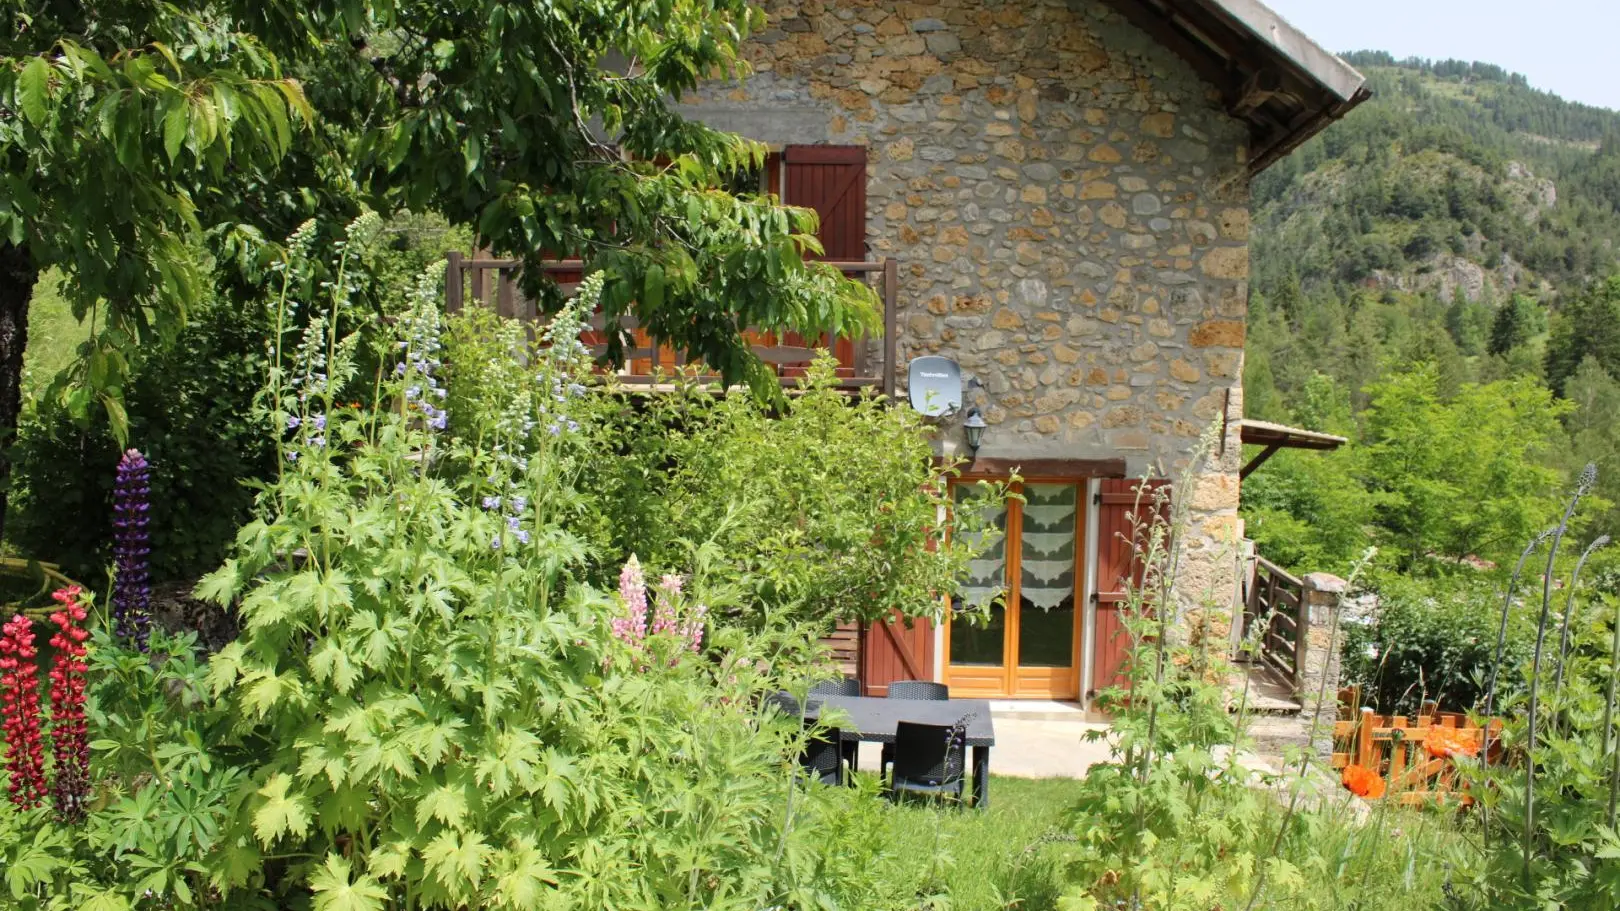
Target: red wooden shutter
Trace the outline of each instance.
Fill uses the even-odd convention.
[[[858,262],[866,260],[866,207],[867,149],[863,146],[802,145],[785,147],[782,157],[785,174],[784,203],[816,210],[820,223],[817,235],[824,248],[822,259],[838,262]],[[819,344],[830,348],[841,365],[840,375],[853,375],[854,344],[848,339],[822,340]],[[804,341],[790,335],[784,342],[789,345],[803,345]]]
[[[862,648],[861,679],[866,696],[886,696],[890,682],[909,680],[934,680],[933,646],[934,639],[932,622],[925,618],[917,618],[909,626],[897,613],[892,620],[875,622],[867,630]]]
[[[1139,480],[1126,478],[1101,480],[1098,532],[1095,544],[1098,553],[1096,612],[1090,694],[1127,682],[1124,665],[1130,649],[1130,638],[1121,613],[1128,599],[1128,587],[1141,584],[1145,567],[1137,551],[1137,523],[1146,522],[1154,507],[1154,490],[1170,485],[1166,479],[1148,480],[1146,489],[1138,493]],[[1160,506],[1160,515],[1168,520],[1167,502]]]
[[[788,204],[814,209],[820,217],[818,236],[826,250],[823,258],[834,261],[864,261],[866,253],[866,180],[867,150],[862,146],[788,146],[782,156],[786,167],[786,190],[784,200]]]

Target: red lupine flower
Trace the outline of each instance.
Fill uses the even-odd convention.
[[[88,737],[84,711],[85,695],[86,649],[84,643],[89,634],[81,624],[88,614],[79,599],[80,589],[73,587],[54,592],[53,597],[65,606],[50,615],[50,619],[59,629],[49,642],[58,652],[49,676],[51,683],[51,714],[50,727],[55,765],[53,795],[58,817],[64,823],[82,822],[90,786]]]
[[[46,794],[45,773],[40,728],[39,690],[37,680],[37,653],[31,622],[19,614],[0,627],[0,723],[6,744],[5,765],[10,777],[10,800],[21,809],[30,809],[40,806]]]

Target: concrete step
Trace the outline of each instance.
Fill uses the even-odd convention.
[[[1083,708],[1079,702],[1031,699],[1001,699],[989,701],[994,719],[1038,721],[1092,723],[1106,722],[1106,715]]]

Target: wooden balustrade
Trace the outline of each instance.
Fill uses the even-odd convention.
[[[875,346],[867,339],[837,339],[824,336],[812,344],[792,334],[782,336],[754,331],[745,333],[756,356],[773,368],[783,386],[795,385],[814,359],[817,348],[825,348],[838,356],[837,385],[850,391],[876,387],[889,396],[895,391],[896,317],[899,280],[897,260],[890,258],[877,262],[831,262],[848,276],[859,277],[873,285],[882,302],[884,325],[882,346]],[[457,251],[447,254],[446,308],[452,314],[469,305],[492,306],[499,315],[533,322],[541,317],[534,302],[523,295],[518,282],[521,261],[510,259],[467,257]],[[616,373],[620,381],[632,385],[656,384],[661,376],[688,365],[684,354],[650,337],[632,315],[621,318],[618,328],[633,341],[624,350],[625,365]],[[584,264],[576,260],[545,263],[542,268],[556,281],[564,295],[572,294],[584,272]],[[585,340],[599,357],[606,349],[605,325],[600,313],[591,321],[591,336]]]
[[[1256,556],[1246,595],[1242,632],[1246,641],[1256,624],[1265,624],[1259,642],[1259,659],[1277,670],[1298,690],[1303,672],[1308,642],[1308,615],[1303,582],[1264,558]]]

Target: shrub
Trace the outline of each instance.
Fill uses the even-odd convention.
[[[947,539],[940,518],[950,506],[949,485],[958,467],[936,461],[924,424],[914,412],[869,395],[852,399],[835,389],[834,361],[823,355],[796,392],[777,406],[746,395],[718,398],[699,388],[645,402],[640,396],[605,400],[591,422],[600,448],[619,457],[586,465],[580,519],[612,566],[633,551],[654,565],[678,565],[699,550],[714,554],[713,573],[737,589],[741,609],[732,619],[754,626],[791,621],[876,620],[897,611],[906,616],[938,616],[964,576],[968,560],[995,542],[981,514],[955,516],[958,533]],[[985,485],[992,496],[1005,497],[1002,487]]]
[[[1134,544],[1142,574],[1130,587],[1122,612],[1133,643],[1127,667],[1129,686],[1103,694],[1114,716],[1111,760],[1088,770],[1076,809],[1078,843],[1068,856],[1068,891],[1058,906],[1075,911],[1132,908],[1196,911],[1212,908],[1341,908],[1349,891],[1361,910],[1441,906],[1447,881],[1446,856],[1457,848],[1446,832],[1390,811],[1385,802],[1370,825],[1361,825],[1349,811],[1350,794],[1321,793],[1321,779],[1312,769],[1314,744],[1290,756],[1284,775],[1254,773],[1241,760],[1248,743],[1242,714],[1231,712],[1233,696],[1226,691],[1227,667],[1201,622],[1185,637],[1172,627],[1183,605],[1173,583],[1177,550],[1186,518],[1185,502],[1166,520],[1147,502],[1138,508]],[[1392,824],[1410,832],[1398,838],[1389,832]],[[1210,617],[1216,605],[1205,604],[1199,616]]]
[[[1414,714],[1425,700],[1436,700],[1445,711],[1471,711],[1484,694],[1497,643],[1504,583],[1494,576],[1421,578],[1386,575],[1376,582],[1377,610],[1367,624],[1346,624],[1341,678],[1344,685],[1360,685],[1363,703],[1384,714]],[[1529,654],[1534,634],[1533,621],[1518,604],[1510,614],[1505,666],[1514,667]]]
[[[320,911],[435,908],[757,909],[767,907],[913,908],[934,889],[936,871],[895,855],[881,827],[904,817],[875,802],[871,784],[856,790],[810,785],[792,770],[806,733],[798,720],[758,706],[765,691],[806,685],[801,668],[774,660],[806,637],[801,626],[775,623],[762,630],[703,629],[704,607],[734,610],[733,587],[700,571],[660,585],[647,634],[625,635],[640,598],[631,572],[618,598],[584,581],[586,544],[570,527],[585,466],[601,459],[579,419],[588,407],[577,310],[559,316],[543,346],[530,346],[518,326],[490,321],[458,328],[464,353],[487,352],[487,362],[457,361],[488,383],[446,390],[436,314],[436,276],[427,276],[378,365],[379,406],[352,408],[342,394],[366,362],[359,336],[337,337],[330,309],[272,352],[269,388],[251,417],[275,452],[277,468],[224,563],[198,590],[218,603],[239,603],[243,634],[200,667],[188,642],[155,631],[150,659],[99,633],[93,655],[90,708],[98,794],[82,827],[0,808],[0,854],[11,899],[22,908],[314,907]],[[601,286],[591,278],[581,296],[586,307]],[[878,822],[857,836],[845,822]],[[826,843],[830,829],[848,845]]]
[[[255,497],[250,485],[268,478],[274,471],[273,448],[251,413],[268,367],[264,345],[276,330],[273,313],[263,306],[260,289],[232,287],[203,298],[188,314],[188,322],[169,343],[144,346],[136,353],[122,401],[128,423],[128,440],[152,461],[151,568],[155,580],[192,580],[220,563],[237,528],[248,518]],[[63,564],[70,576],[100,580],[110,562],[114,473],[124,447],[113,436],[105,410],[75,407],[70,387],[60,384],[31,399],[17,437],[6,535],[9,542],[29,556]],[[349,272],[354,297],[345,299],[341,317],[346,327],[363,327],[401,307],[416,276],[446,248],[467,246],[467,232],[449,228],[438,216],[403,213],[383,223],[370,220],[347,240],[360,267]],[[324,263],[307,263],[294,296],[312,300],[330,266]],[[249,252],[274,255],[274,247]]]

